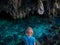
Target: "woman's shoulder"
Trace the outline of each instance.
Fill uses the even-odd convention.
[[[35,37],[32,36],[31,38],[34,40],[36,40]]]
[[[22,39],[26,38],[26,36],[23,36]]]
[[[35,37],[31,36],[31,38],[35,39]]]

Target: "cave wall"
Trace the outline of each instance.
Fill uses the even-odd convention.
[[[32,1],[32,0],[27,0],[26,2],[25,0],[0,0],[0,13],[1,11],[6,11],[8,13],[9,12],[14,18],[18,17],[19,18],[19,17],[22,18],[22,17],[25,17],[26,14],[29,12],[30,8],[34,7],[35,5],[34,5],[36,1],[35,0]],[[29,3],[29,4],[28,3]],[[28,5],[27,4],[28,4]]]
[[[34,11],[37,11],[38,14],[38,11],[37,10],[41,10],[37,8],[41,8],[41,7],[44,8],[43,11],[45,10],[46,13],[46,10],[49,10],[50,8],[53,8],[53,2],[54,2],[54,0],[26,0],[26,1],[25,0],[0,0],[0,13],[1,11],[5,11],[6,13],[10,13],[15,20],[16,18],[25,18],[26,16],[29,16],[29,13],[31,11],[33,13]],[[43,4],[44,1],[46,2],[46,5],[41,6]],[[45,7],[47,7],[46,10],[45,10]],[[59,0],[57,0],[58,2]],[[44,7],[45,6],[45,7]],[[39,13],[40,13],[40,12]],[[49,12],[48,13],[49,13]]]
[[[30,11],[35,12],[33,11],[38,10],[36,9],[40,7],[40,1],[41,0],[25,0],[27,1],[23,0],[1,0],[0,3],[0,13],[2,11],[6,11],[8,14],[8,12],[12,15],[14,19],[18,18],[22,18],[26,17],[27,14],[29,17],[29,13]],[[37,6],[38,4],[39,6]]]

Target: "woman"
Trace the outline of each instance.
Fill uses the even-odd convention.
[[[36,42],[35,37],[31,36],[33,35],[33,29],[30,27],[28,27],[25,33],[25,35],[22,39],[22,45],[36,45]]]

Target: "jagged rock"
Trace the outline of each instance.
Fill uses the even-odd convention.
[[[17,18],[25,18],[26,17],[26,15],[29,16],[29,13],[31,11],[34,12],[34,10],[37,10],[38,9],[38,11],[37,12],[40,13],[39,11],[41,11],[41,13],[44,12],[44,7],[43,7],[43,4],[41,0],[37,0],[37,1],[36,0],[27,0],[27,1],[24,1],[24,0],[1,0],[1,3],[0,3],[0,13],[1,11],[5,11],[6,13],[10,13],[10,15],[12,15],[12,17],[15,19]],[[40,8],[41,10],[39,10]],[[39,5],[37,6],[37,5]],[[38,4],[37,3],[38,3]]]
[[[38,0],[38,7],[37,5],[38,11],[37,10],[38,14],[42,14],[40,15],[44,14],[44,9],[43,2],[40,0]]]

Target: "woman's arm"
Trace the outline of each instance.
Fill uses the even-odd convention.
[[[35,45],[37,45],[35,41],[34,44]]]

